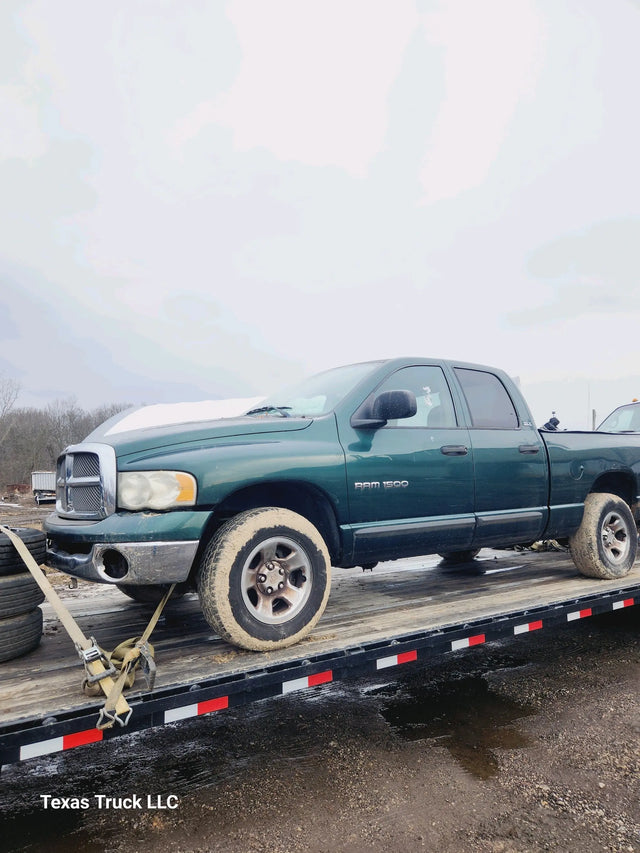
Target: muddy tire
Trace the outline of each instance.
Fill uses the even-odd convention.
[[[198,572],[198,591],[204,616],[215,632],[226,641],[245,649],[263,651],[287,647],[296,643],[311,631],[324,611],[330,590],[330,559],[323,537],[307,519],[289,510],[278,508],[261,508],[240,513],[220,528],[205,549]]]
[[[128,597],[137,602],[155,607],[164,595],[169,587],[169,585],[136,585],[116,584],[117,588]],[[169,601],[172,602],[182,597],[187,590],[185,585],[179,584],[176,587]]]
[[[3,619],[0,619],[0,662],[5,662],[30,652],[38,646],[41,638],[43,619],[41,608],[37,607],[27,613]]]
[[[7,535],[0,532],[0,576],[11,575],[26,571],[25,564]],[[10,527],[9,529],[16,533],[25,544],[38,565],[44,563],[46,550],[46,538],[44,533],[36,529],[28,528]]]
[[[625,501],[613,494],[601,493],[594,493],[587,496],[582,522],[577,532],[569,540],[570,552],[575,565],[582,574],[588,577],[604,579],[615,579],[627,575],[635,562],[638,545],[638,534],[632,513]]]
[[[441,553],[439,555],[447,564],[460,564],[469,562],[473,560],[481,550],[480,548],[476,549],[471,549],[456,551]]]
[[[40,604],[44,599],[44,595],[29,571],[18,574],[0,577],[0,619],[28,613]]]

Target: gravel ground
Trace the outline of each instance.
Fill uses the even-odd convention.
[[[332,685],[93,746],[4,768],[0,780],[2,815],[0,847],[3,851],[150,851],[250,853],[405,851],[516,853],[534,851],[640,851],[640,607],[623,612],[451,656],[429,668],[411,671],[398,680]],[[45,809],[43,795],[87,800],[88,808]],[[140,797],[140,808],[104,808],[106,795]]]

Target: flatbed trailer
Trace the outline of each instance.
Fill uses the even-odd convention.
[[[476,560],[461,567],[449,566],[435,557],[415,558],[382,564],[369,573],[356,569],[334,571],[333,587],[327,611],[311,636],[294,646],[274,652],[250,652],[231,647],[212,634],[193,595],[169,605],[152,636],[158,672],[153,690],[140,689],[141,678],[126,695],[133,712],[128,725],[101,730],[95,726],[104,700],[87,698],[81,691],[82,667],[71,642],[48,605],[44,604],[45,630],[41,646],[29,655],[0,665],[0,766],[100,741],[336,681],[375,676],[429,663],[440,657],[479,645],[553,627],[570,626],[582,619],[640,604],[640,562],[621,580],[593,580],[579,575],[567,553],[484,550]],[[111,649],[125,639],[141,635],[149,618],[149,610],[125,598],[118,590],[86,584],[78,594],[68,593],[66,604],[87,636],[95,636],[102,648]]]

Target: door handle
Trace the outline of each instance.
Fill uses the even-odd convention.
[[[540,449],[539,445],[535,444],[524,444],[519,446],[519,452],[523,454],[537,454]]]
[[[467,455],[468,451],[467,447],[463,445],[445,445],[440,448],[442,454],[446,455],[455,456],[462,456]]]

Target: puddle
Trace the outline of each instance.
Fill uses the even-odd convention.
[[[470,774],[479,779],[489,779],[499,771],[496,750],[515,749],[530,746],[531,742],[514,724],[518,720],[536,714],[534,709],[500,696],[492,691],[482,677],[472,676],[431,686],[418,686],[390,701],[382,711],[384,718],[402,737],[410,741],[437,740]]]

